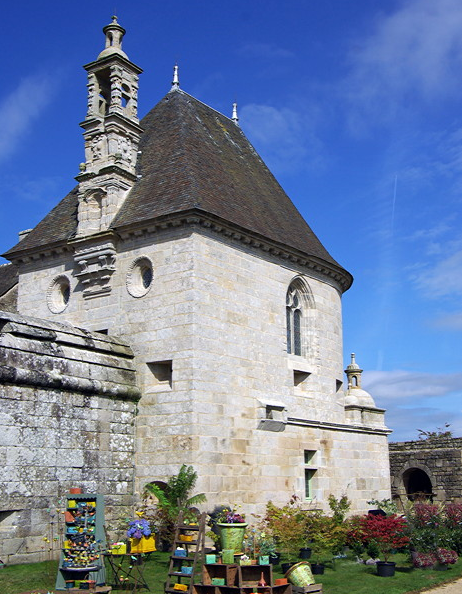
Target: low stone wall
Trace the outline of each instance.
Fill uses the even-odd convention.
[[[462,502],[462,438],[436,438],[432,439],[390,443],[389,445],[391,478],[392,484],[392,496],[401,499],[406,498],[402,475],[407,471],[415,468],[424,471],[431,480],[435,501]]]
[[[105,495],[106,517],[117,518],[133,501],[134,459],[134,433],[136,405],[140,395],[136,386],[132,352],[124,343],[112,337],[77,329],[70,325],[47,322],[0,311],[0,460],[2,471],[0,482],[0,559],[7,563],[22,563],[54,556],[60,546],[66,495],[71,487],[80,487],[85,492]]]

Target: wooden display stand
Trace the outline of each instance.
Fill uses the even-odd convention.
[[[165,585],[165,594],[181,594],[181,592],[188,594],[192,594],[193,590],[194,580],[198,564],[203,561],[205,546],[205,530],[206,514],[202,513],[197,525],[183,524],[183,513],[180,513],[175,530],[172,555],[171,554],[167,579]]]
[[[203,568],[202,583],[193,585],[193,594],[249,594],[256,592],[263,594],[292,594],[292,584],[277,585],[273,585],[272,569],[272,565],[245,565],[241,566],[236,564],[205,564]],[[257,586],[262,574],[267,586]],[[224,585],[215,584],[214,580],[224,580]]]
[[[65,514],[65,526],[64,545],[60,557],[55,590],[76,593],[82,592],[89,594],[97,592],[103,594],[112,591],[106,585],[103,553],[106,547],[104,528],[104,496],[92,494],[68,494],[67,499],[67,506]],[[83,581],[86,587],[81,587]]]

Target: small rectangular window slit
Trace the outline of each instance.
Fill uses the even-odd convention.
[[[146,363],[153,376],[154,380],[154,386],[156,390],[163,389],[172,389],[172,360],[155,362]]]
[[[308,378],[310,374],[311,373],[302,371],[294,370],[294,386],[299,386],[305,382]]]

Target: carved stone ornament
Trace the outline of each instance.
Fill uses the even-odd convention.
[[[74,259],[79,269],[75,274],[83,286],[83,294],[84,298],[92,298],[110,293],[112,288],[111,285],[111,279],[112,275],[115,270],[116,258],[116,252],[113,244],[110,242],[107,243],[75,250]]]

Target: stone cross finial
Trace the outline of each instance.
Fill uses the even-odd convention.
[[[178,65],[176,64],[175,63],[174,69],[172,85],[172,90],[175,89],[175,90],[180,88],[178,69]]]
[[[237,102],[234,102],[233,105],[233,109],[232,118],[233,122],[237,125],[239,125],[238,123],[239,121],[237,109]]]

